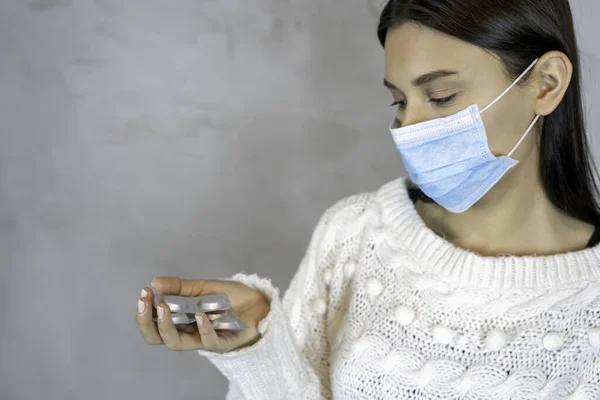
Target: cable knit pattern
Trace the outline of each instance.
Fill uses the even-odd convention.
[[[305,256],[282,299],[270,280],[242,273],[226,279],[238,280],[263,292],[271,300],[271,312],[259,323],[260,340],[251,346],[224,354],[201,351],[230,381],[227,400],[292,399],[580,399],[600,400],[600,246],[552,256],[488,257],[455,246],[437,235],[423,223],[407,193],[406,177],[385,184],[378,192],[360,194],[341,200],[325,212],[317,225]]]

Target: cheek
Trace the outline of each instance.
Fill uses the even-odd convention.
[[[507,155],[516,143],[515,139],[516,133],[515,135],[514,123],[508,118],[498,118],[486,124],[486,130],[489,147],[494,156]]]
[[[507,155],[513,149],[527,129],[533,119],[528,113],[511,107],[509,110],[505,110],[501,113],[495,113],[488,119],[484,119],[489,147],[492,153],[496,156]],[[527,146],[531,137],[533,137],[530,132],[526,139],[518,146],[520,148]]]

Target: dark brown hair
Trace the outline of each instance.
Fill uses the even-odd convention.
[[[540,174],[545,193],[554,205],[573,217],[592,224],[600,224],[600,208],[598,204],[598,189],[595,179],[598,173],[590,153],[587,140],[582,102],[580,76],[580,63],[571,10],[567,0],[391,0],[385,6],[380,17],[378,32],[379,41],[384,46],[388,31],[407,22],[412,22],[488,50],[501,58],[507,75],[512,80],[522,73],[532,61],[550,51],[561,51],[568,57],[573,65],[572,79],[563,99],[555,111],[546,116],[540,138]]]

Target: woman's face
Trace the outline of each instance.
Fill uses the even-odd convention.
[[[473,104],[478,104],[480,111],[505,90],[513,81],[506,76],[499,58],[480,48],[415,24],[407,23],[388,32],[385,48],[385,85],[389,87],[397,108],[398,125],[402,127],[437,118],[448,116],[463,110]],[[516,85],[493,106],[481,115],[486,128],[489,146],[493,154],[497,156],[508,154],[526,131],[535,116],[535,95],[529,86]],[[535,135],[532,131],[511,157],[521,160],[519,156],[527,154],[533,149]]]

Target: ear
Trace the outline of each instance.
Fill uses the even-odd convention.
[[[565,93],[569,86],[573,71],[573,66],[569,59],[564,53],[557,51],[552,51],[543,55],[539,60],[532,77],[536,82],[533,88],[536,95],[535,114],[542,116],[547,116],[555,110],[563,99]]]

